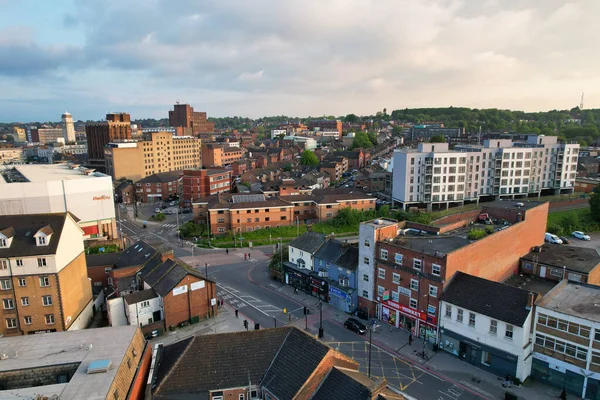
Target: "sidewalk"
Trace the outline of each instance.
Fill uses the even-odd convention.
[[[459,385],[464,386],[490,399],[504,399],[505,393],[509,392],[517,395],[519,399],[538,400],[557,399],[561,390],[536,382],[528,382],[520,387],[514,386],[507,388],[502,387],[503,378],[487,372],[459,359],[455,356],[442,350],[434,352],[431,343],[426,343],[426,353],[429,357],[427,361],[418,355],[423,349],[423,341],[419,338],[414,338],[412,345],[408,344],[409,333],[404,330],[398,329],[377,320],[379,326],[373,333],[373,344],[385,350],[392,355],[418,366],[432,374]],[[295,301],[308,306],[312,306],[319,300],[302,291],[295,295],[292,287],[274,281],[267,285],[262,285],[268,289],[273,290]],[[349,315],[323,302],[323,320],[332,320],[342,325]],[[308,331],[312,334],[317,334],[319,317],[317,312],[308,317]],[[292,324],[304,330],[305,326],[305,319],[298,319]],[[324,341],[335,341],[325,330]],[[579,397],[569,394],[568,399],[579,399]],[[368,321],[363,321],[364,325],[369,325]]]

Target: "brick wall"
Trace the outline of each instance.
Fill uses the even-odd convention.
[[[136,373],[147,343],[140,329],[137,329],[127,350],[124,355],[120,365],[113,365],[113,368],[118,368],[114,379],[107,394],[106,398],[113,400],[117,400],[126,399]]]
[[[77,362],[75,363],[63,364],[44,367],[31,368],[0,372],[0,390],[9,390],[33,387],[38,386],[54,385],[58,383],[58,377],[62,375],[67,375],[69,382],[81,363]]]
[[[471,221],[475,219],[480,214],[480,210],[474,210],[468,212],[455,214],[442,217],[432,222],[432,225],[440,226],[445,224],[452,223],[465,220]]]
[[[85,255],[82,251],[82,253],[58,273],[58,280],[60,287],[60,292],[63,317],[65,321],[65,326],[67,330],[92,299],[91,283],[88,279],[86,264],[85,259]]]
[[[147,380],[152,359],[152,349],[151,345],[147,345],[144,349],[144,352],[141,358],[141,362],[139,363],[138,368],[132,383],[128,400],[144,400]]]
[[[108,277],[109,275],[105,272],[105,268],[111,268],[113,265],[109,265],[105,266],[87,266],[87,272],[88,278],[90,278],[92,282],[92,286],[95,283],[100,282],[104,288],[105,287],[108,286]]]
[[[190,284],[203,280],[193,275],[188,275],[181,280],[177,287],[188,285],[188,292],[177,295],[173,295],[172,291],[163,298],[164,305],[165,325],[167,328],[173,325],[177,325],[182,322],[189,321],[192,317],[196,316],[203,318],[209,315],[212,311],[217,312],[217,307],[210,307],[210,298],[216,298],[216,289],[215,282],[205,281],[205,288],[192,291],[190,289]]]

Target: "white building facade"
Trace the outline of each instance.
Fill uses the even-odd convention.
[[[62,126],[61,124],[62,129],[63,137],[66,142],[76,142],[75,130],[74,126],[73,119],[70,113],[66,112],[61,116]]]
[[[153,289],[146,289],[142,291],[133,293],[124,297],[124,302],[125,312],[130,325],[145,326],[164,319],[163,310],[164,309],[162,299],[159,295],[155,293]]]
[[[401,203],[404,208],[411,204],[426,204],[430,208],[435,204],[463,203],[465,200],[476,201],[485,196],[513,198],[527,195],[533,193],[539,195],[542,190],[551,190],[557,193],[574,191],[579,147],[578,143],[559,143],[556,136],[532,136],[528,137],[527,142],[513,142],[509,139],[486,140],[482,146],[456,146],[454,150],[449,150],[448,143],[419,143],[417,150],[394,150],[393,193],[393,200]]]

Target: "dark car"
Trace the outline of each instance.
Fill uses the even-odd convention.
[[[564,237],[560,237],[561,241],[562,239],[563,244],[569,244],[569,240],[568,238],[563,236]]]
[[[184,208],[182,212],[184,214],[192,213],[192,209],[190,208]]]
[[[168,208],[168,205],[164,204],[163,205],[162,203],[161,208],[164,209]]]
[[[364,334],[368,331],[365,325],[356,319],[352,318],[349,318],[345,321],[344,326],[345,328],[353,331],[360,334]]]

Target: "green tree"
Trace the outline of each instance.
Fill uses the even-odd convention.
[[[593,219],[597,221],[600,221],[600,184],[595,187],[595,188],[589,199],[590,209],[591,214]]]
[[[358,122],[358,117],[354,114],[349,114],[344,118],[345,122],[350,123],[354,123]]]
[[[367,149],[373,147],[373,144],[369,138],[368,134],[365,132],[357,132],[353,140],[352,148],[363,148]]]
[[[289,251],[288,246],[283,246],[281,250],[279,251],[275,251],[268,266],[271,269],[279,272],[283,272],[282,267],[282,263],[287,260],[288,260],[289,255]]]
[[[8,134],[6,136],[6,141],[9,142],[14,142],[14,137],[12,135]]]
[[[306,150],[302,153],[301,157],[300,162],[301,165],[310,166],[315,166],[319,165],[319,160],[312,150]]]
[[[432,136],[429,141],[431,143],[446,143],[446,140],[444,136],[440,135],[436,136]]]
[[[393,133],[397,135],[400,135],[404,129],[400,126],[397,125],[393,127]]]

